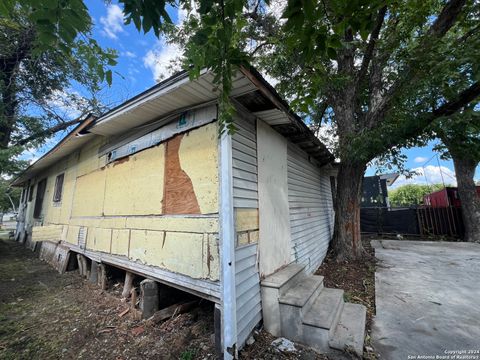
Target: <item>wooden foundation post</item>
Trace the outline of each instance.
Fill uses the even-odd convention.
[[[92,260],[91,262],[91,266],[89,280],[91,283],[96,284],[98,283],[98,270],[99,264],[96,262]]]
[[[107,290],[108,286],[108,282],[107,269],[106,265],[101,263],[100,265],[99,263],[99,270],[98,283],[101,289],[103,290]]]
[[[130,294],[132,288],[133,280],[135,276],[133,273],[127,271],[125,277],[124,287],[122,293],[122,298],[128,298]]]
[[[85,256],[81,255],[81,259],[83,266],[83,271],[84,269],[83,276],[84,278],[88,278],[89,276],[89,270],[90,272],[88,265],[87,258]]]
[[[83,277],[85,272],[84,267],[84,265],[82,259],[81,260],[82,255],[78,254],[76,255],[77,259],[78,267],[80,276],[82,276]]]
[[[221,315],[221,309],[219,304],[215,304],[214,313],[214,326],[215,346],[215,350],[217,358],[219,359],[223,358],[222,334]]]

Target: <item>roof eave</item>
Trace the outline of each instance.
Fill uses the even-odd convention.
[[[36,161],[30,165],[13,180],[11,181],[10,186],[17,187],[21,186],[22,184],[30,178],[29,174],[34,172],[36,167],[38,167],[41,162],[59,150],[62,146],[75,137],[79,134],[95,121],[98,118],[90,113],[79,124],[58,143],[51,149]]]

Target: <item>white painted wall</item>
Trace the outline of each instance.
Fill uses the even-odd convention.
[[[261,276],[266,276],[273,273],[281,267],[290,263],[291,250],[290,241],[290,226],[287,176],[287,140],[262,121],[258,119],[257,127],[258,181],[259,215],[259,267]]]

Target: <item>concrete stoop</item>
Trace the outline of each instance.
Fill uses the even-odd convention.
[[[350,350],[362,357],[365,332],[366,314],[366,307],[358,304],[344,303],[343,290],[337,289],[323,288],[323,276],[313,275],[307,275],[304,270],[305,265],[291,264],[286,267],[265,278],[261,284],[263,315],[265,329],[276,336],[281,336],[312,347],[321,352],[327,353],[333,350]]]

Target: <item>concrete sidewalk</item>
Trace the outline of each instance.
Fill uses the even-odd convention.
[[[447,359],[454,359],[452,351],[460,351],[467,356],[469,350],[480,351],[480,244],[443,242],[376,240],[371,243],[375,248],[376,257],[380,260],[375,276],[376,294],[376,315],[374,320],[372,336],[374,347],[380,354],[382,359],[394,360],[430,358],[440,355]],[[471,359],[480,359],[480,353],[473,352]]]

